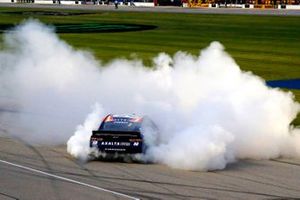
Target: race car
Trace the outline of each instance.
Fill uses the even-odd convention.
[[[145,129],[149,129],[153,132],[157,132],[157,128],[155,124],[147,117],[142,117],[134,115],[122,115],[108,114],[103,120],[97,130],[92,131],[92,134],[90,138],[90,148],[97,148],[100,152],[104,153],[113,154],[134,154],[145,153],[147,146],[145,141],[145,137],[144,132],[146,133]]]

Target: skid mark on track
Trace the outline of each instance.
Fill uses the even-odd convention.
[[[131,191],[131,194],[134,194],[135,196],[139,196],[143,199],[157,199],[152,196],[156,193],[173,199],[185,199],[192,196],[189,196],[181,195],[166,187],[170,183],[163,183],[157,182],[150,180],[144,180],[144,177],[139,175],[140,174],[134,174],[128,170],[124,169],[124,167],[114,166],[117,170],[117,171],[122,172],[126,175],[130,175],[132,177],[137,177],[141,179],[127,178],[123,178],[108,176],[100,176],[91,170],[90,170],[82,164],[82,163],[75,160],[71,157],[65,154],[64,153],[54,149],[50,149],[54,152],[65,158],[78,166],[83,170],[88,173],[91,177],[91,180],[95,180],[97,181],[102,180],[106,183],[110,183],[114,185],[115,186],[117,185],[121,188],[117,190],[121,190],[125,192]],[[116,182],[117,181],[124,181],[137,182],[151,184],[156,187],[161,189],[162,188],[166,190],[168,192],[162,193],[152,192],[148,190],[141,190],[140,188],[131,186],[130,187],[130,189],[128,189],[129,186]],[[69,175],[80,176],[85,176],[83,175],[65,173]],[[151,196],[149,195],[144,195],[147,193],[152,194]],[[125,191],[124,187],[125,185],[126,189]],[[88,176],[85,177],[89,178]],[[110,181],[113,180],[115,181]],[[198,197],[193,197],[196,198]]]
[[[147,183],[152,185],[156,187],[157,188],[161,189],[162,188],[168,192],[170,193],[163,193],[167,196],[172,197],[172,199],[181,199],[183,200],[187,198],[187,196],[182,195],[173,190],[170,189],[165,186],[164,186],[159,182],[155,182],[152,180],[145,180],[145,177],[140,175],[140,173],[134,173],[134,174],[128,170],[122,167],[115,166],[119,169],[117,170],[124,172],[125,174],[129,174],[132,177],[137,177],[141,179],[135,181],[143,180],[144,183]],[[146,192],[145,190],[144,192]],[[162,194],[161,192],[160,194]]]
[[[287,190],[300,192],[300,190],[289,188],[282,185],[278,185],[270,183],[266,183],[266,182],[259,181],[244,177],[235,176],[222,174],[222,176],[231,177],[229,178],[244,180],[242,181],[247,181],[260,184],[265,185],[266,185],[279,188],[285,189]]]
[[[40,152],[33,146],[27,143],[23,143],[26,147],[33,151],[41,160],[44,165],[45,165],[47,170],[52,173],[53,172],[52,169],[48,163],[48,162]],[[50,177],[52,189],[53,189],[53,194],[55,195],[55,199],[62,199],[59,193],[59,188],[56,184],[56,179],[52,177]]]
[[[287,164],[300,167],[300,163],[295,163],[287,161],[279,160],[275,159],[271,159],[271,161],[279,163]]]
[[[88,178],[92,180],[99,181],[99,179],[101,179],[107,183],[105,184],[110,183],[114,185],[119,185],[120,187],[124,185],[123,184],[117,183],[113,181],[109,181],[112,179],[116,179],[113,177],[109,177],[99,176],[96,174],[91,170],[90,170],[86,167],[80,162],[71,158],[71,157],[65,154],[54,149],[52,149],[52,153],[53,152],[59,155],[68,160],[74,164],[88,174],[88,175],[74,173],[64,172],[62,173],[75,176],[85,177]],[[121,178],[120,180],[122,180]]]
[[[138,198],[121,193],[103,188],[93,185],[78,181],[64,177],[49,173],[39,170],[25,166],[10,162],[3,160],[0,159],[0,163],[1,163],[15,167],[25,170],[29,171],[46,176],[54,178],[67,182],[83,186],[97,190],[104,192],[110,193],[117,196],[122,197],[129,199],[138,200]]]
[[[18,200],[20,199],[11,195],[6,194],[2,192],[0,192],[0,196],[4,196],[11,199]]]
[[[217,173],[219,174],[218,175],[231,178],[234,179],[239,179],[239,180],[251,182],[264,185],[280,188],[287,189],[285,190],[295,191],[299,192],[299,190],[293,189],[286,187],[273,184],[255,180],[249,178],[237,176],[231,175],[221,174]],[[254,195],[265,196],[282,199],[293,199],[292,197],[282,196],[275,195],[271,194],[257,192],[245,191],[237,191],[233,189],[225,189],[228,191],[236,191],[238,193],[252,194]],[[215,173],[217,174],[216,172],[212,172]]]
[[[153,200],[158,199],[162,199],[160,198],[154,198],[153,196],[149,196],[144,194],[145,193],[150,192],[139,189],[141,188],[130,186],[130,189],[128,189],[129,186],[116,181],[122,181],[143,182],[147,182],[137,179],[119,178],[112,175],[114,175],[115,174],[111,174],[112,176],[101,176],[97,175],[94,171],[89,169],[83,165],[84,164],[80,162],[65,154],[64,153],[54,149],[51,150],[56,153],[75,164],[77,166],[88,174],[89,175],[78,174],[66,172],[63,173],[65,174],[89,178],[90,180],[101,181],[101,180],[105,182],[106,184],[109,183],[115,186],[117,186],[120,188],[117,190],[122,191],[128,193],[128,191],[131,191],[130,194],[141,197],[143,199],[149,199]],[[128,175],[129,171],[128,173],[121,168],[115,166],[118,170],[123,172]],[[166,196],[170,195],[167,193],[165,193],[165,197]],[[174,199],[176,196],[173,195],[172,198]],[[125,185],[126,189],[123,189]]]

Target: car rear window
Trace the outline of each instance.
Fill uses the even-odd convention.
[[[114,120],[113,121],[105,122],[102,123],[99,129],[99,131],[115,131],[132,132],[139,132],[141,127],[141,122],[133,122],[129,119],[131,118],[114,118]]]

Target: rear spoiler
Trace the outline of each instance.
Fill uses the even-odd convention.
[[[138,131],[102,131],[96,130],[98,131],[93,130],[95,131],[92,131],[92,135],[95,136],[122,136],[138,137],[140,136],[140,132]]]

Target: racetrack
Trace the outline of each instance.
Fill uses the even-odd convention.
[[[273,199],[300,198],[300,160],[288,160],[279,159],[267,161],[244,160],[230,165],[223,171],[203,172],[196,172],[172,169],[163,165],[153,164],[126,163],[114,162],[93,161],[86,163],[81,163],[75,160],[66,153],[66,146],[47,146],[39,147],[26,144],[17,140],[2,136],[0,140],[1,151],[0,152],[0,199],[25,199],[29,200],[40,199],[58,200],[61,199],[133,199],[137,198],[142,199]],[[5,135],[2,131],[1,135]]]

